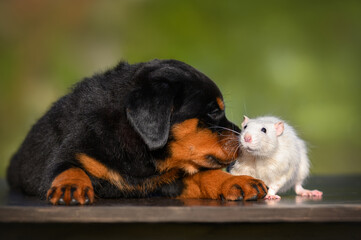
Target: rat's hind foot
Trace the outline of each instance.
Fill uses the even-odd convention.
[[[323,193],[323,192],[316,190],[312,190],[304,189],[300,184],[295,186],[295,191],[297,195],[304,197],[322,197]]]
[[[299,195],[303,197],[319,197],[323,195],[323,192],[316,190],[310,190],[304,189],[301,191],[297,192],[297,195]]]
[[[282,198],[278,195],[269,195],[267,194],[264,199],[267,200],[277,200]]]

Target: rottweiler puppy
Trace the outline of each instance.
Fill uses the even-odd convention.
[[[214,82],[191,66],[177,60],[154,60],[146,63],[130,64],[122,62],[112,69],[85,79],[74,86],[71,92],[58,100],[42,118],[33,126],[17,152],[12,157],[7,176],[9,185],[31,195],[36,195],[54,204],[66,205],[89,204],[94,202],[94,198],[127,198],[161,196],[176,198],[201,198],[235,200],[253,200],[263,198],[267,192],[267,187],[263,182],[248,176],[233,176],[221,170],[235,160],[239,154],[238,134],[240,129],[226,119],[224,102],[220,91]]]

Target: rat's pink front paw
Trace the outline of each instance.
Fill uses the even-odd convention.
[[[267,194],[264,199],[267,200],[275,200],[280,199],[282,198],[278,195],[269,195]]]
[[[323,194],[323,192],[316,190],[305,190],[307,189],[304,190],[299,192],[298,195],[300,195],[304,197],[321,197]]]

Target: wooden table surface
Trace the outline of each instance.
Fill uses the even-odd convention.
[[[322,199],[296,197],[292,191],[285,194],[280,201],[269,201],[261,200],[249,202],[237,201],[237,202],[200,199],[181,200],[161,198],[139,199],[108,199],[104,200],[98,199],[92,206],[52,206],[34,197],[25,196],[18,192],[14,192],[9,190],[5,181],[0,179],[0,223],[256,223],[297,222],[301,223],[310,222],[352,222],[356,223],[361,222],[361,175],[355,176],[326,176],[310,177],[305,187],[312,189],[316,188],[324,192]]]

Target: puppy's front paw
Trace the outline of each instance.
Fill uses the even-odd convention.
[[[222,185],[222,195],[219,197],[229,200],[253,200],[262,199],[266,196],[267,192],[267,187],[263,181],[254,178],[249,176],[235,176],[226,180]]]
[[[83,170],[76,168],[72,168],[63,172],[56,177],[52,183],[51,187],[47,193],[47,200],[54,205],[80,205],[90,204],[94,202],[94,191],[89,177],[85,174]]]
[[[92,188],[88,187],[73,185],[61,185],[63,186],[53,187],[48,190],[47,197],[48,201],[54,205],[85,205],[93,203],[94,199],[94,192]]]

